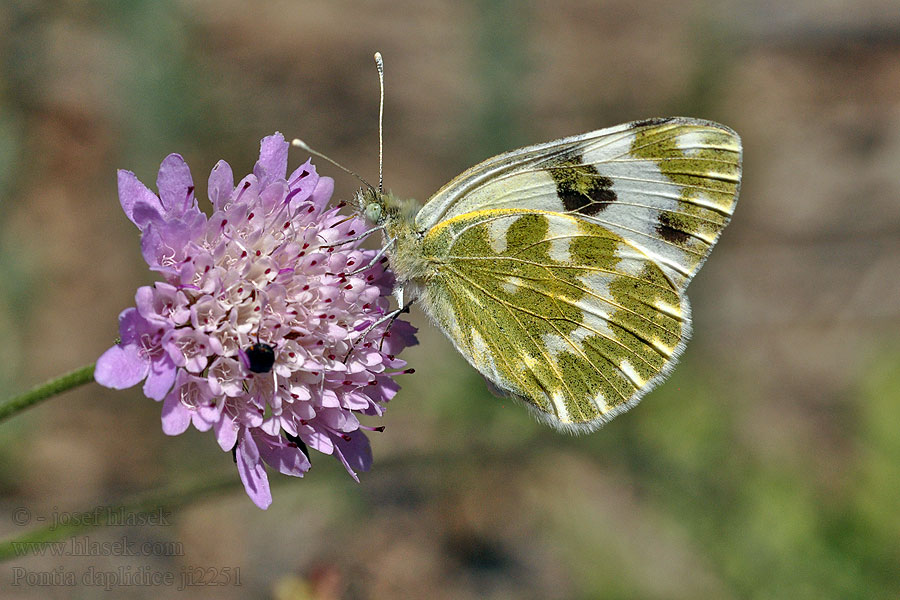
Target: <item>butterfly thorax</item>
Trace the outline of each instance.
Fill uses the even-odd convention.
[[[383,243],[391,245],[387,252],[393,270],[399,283],[403,285],[419,281],[427,276],[428,268],[427,262],[422,260],[421,248],[423,235],[416,230],[414,218],[419,206],[414,200],[397,198],[392,193],[382,193],[370,188],[359,190],[355,199],[355,203],[359,211],[370,223],[383,228]]]

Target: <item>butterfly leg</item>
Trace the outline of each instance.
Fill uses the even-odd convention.
[[[390,318],[387,326],[385,330],[385,336],[389,332],[393,324],[400,315],[404,313],[409,313],[409,309],[415,300],[415,297],[400,308],[394,311],[388,315]],[[384,341],[384,335],[379,343],[379,349],[380,351]],[[401,289],[399,297],[402,303],[402,287]]]
[[[345,276],[352,276],[363,272],[376,265],[384,256],[396,239],[392,238],[380,249],[369,263],[351,272],[342,274]]]
[[[384,226],[377,226],[364,232],[363,233],[352,238],[342,240],[339,242],[328,244],[323,247],[336,247],[350,243],[362,240],[366,238],[377,231],[384,229]]]
[[[370,332],[383,323],[388,322],[385,333],[389,331],[394,322],[401,314],[409,312],[410,307],[415,300],[410,300],[407,304],[397,309],[386,314],[368,326],[357,339],[351,342],[350,347],[344,358],[344,363],[355,348],[357,343],[365,339]],[[381,342],[383,344],[383,336]],[[380,343],[379,350],[381,345]]]

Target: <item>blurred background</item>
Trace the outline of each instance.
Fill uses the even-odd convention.
[[[541,598],[607,599],[900,598],[900,7],[895,0],[764,2],[525,0],[322,2],[209,0],[5,1],[0,10],[0,384],[2,398],[97,358],[117,337],[117,313],[133,303],[133,290],[154,280],[142,261],[136,231],[118,207],[115,170],[129,168],[152,187],[161,158],[173,151],[185,155],[203,199],[208,171],[222,157],[240,174],[250,172],[262,137],[276,130],[298,137],[373,180],[377,178],[377,79],[371,56],[380,49],[386,60],[385,173],[389,190],[422,200],[469,165],[504,150],[645,117],[683,115],[718,120],[736,129],[745,141],[744,184],[734,220],[689,291],[694,310],[694,337],[670,380],[596,434],[571,438],[539,425],[519,406],[494,398],[445,338],[414,311],[422,343],[404,354],[417,373],[406,378],[386,417],[387,432],[373,435],[375,467],[356,485],[331,458],[320,457],[305,480],[272,476],[274,505],[261,512],[244,495],[231,459],[207,433],[168,438],[160,431],[159,406],[135,389],[118,393],[89,384],[0,425],[0,539],[24,533],[8,516],[23,505],[37,514],[87,509],[183,484],[233,477],[234,488],[173,510],[171,526],[92,529],[90,539],[180,542],[180,556],[24,557],[0,565],[3,598],[94,598],[100,588],[12,584],[15,566],[34,572],[132,569],[177,573],[186,568],[240,568],[240,585],[191,588],[136,586],[114,589],[117,597],[273,598],[277,600]],[[337,178],[336,198],[349,198],[357,183],[319,160],[319,171]],[[307,158],[294,152],[291,167]]]

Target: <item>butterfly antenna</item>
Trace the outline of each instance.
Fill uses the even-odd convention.
[[[376,51],[374,57],[379,78],[380,90],[379,115],[378,123],[379,135],[379,182],[378,189],[379,193],[383,193],[383,121],[384,99],[384,65],[381,53]]]
[[[325,155],[313,149],[302,140],[296,138],[292,140],[291,145],[294,146],[321,158],[331,163],[340,169],[360,180],[366,187],[375,192],[375,188],[359,175],[355,172],[345,167],[336,161]]]

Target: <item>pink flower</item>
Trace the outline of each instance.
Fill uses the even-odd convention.
[[[280,133],[262,139],[259,162],[235,187],[230,166],[221,160],[210,173],[208,191],[213,210],[209,217],[198,208],[190,171],[181,156],[172,153],[162,162],[157,181],[158,197],[128,171],[118,171],[120,202],[127,216],[140,228],[142,253],[150,267],[165,280],[136,290],[135,306],[120,313],[120,342],[105,352],[97,362],[95,379],[104,386],[122,390],[143,381],[145,396],[163,402],[162,431],[176,436],[192,425],[200,431],[212,430],[222,450],[232,452],[247,493],[260,508],[267,508],[272,500],[264,464],[287,475],[302,476],[310,469],[309,448],[337,457],[354,479],[372,464],[371,450],[364,430],[381,430],[360,424],[359,415],[379,416],[398,388],[392,377],[404,372],[405,362],[395,357],[405,347],[416,343],[413,326],[402,320],[378,322],[388,311],[393,278],[381,261],[371,264],[376,251],[358,248],[366,225],[361,218],[339,214],[339,207],[327,208],[334,187],[331,178],[319,177],[309,160],[287,177],[288,144]]]

